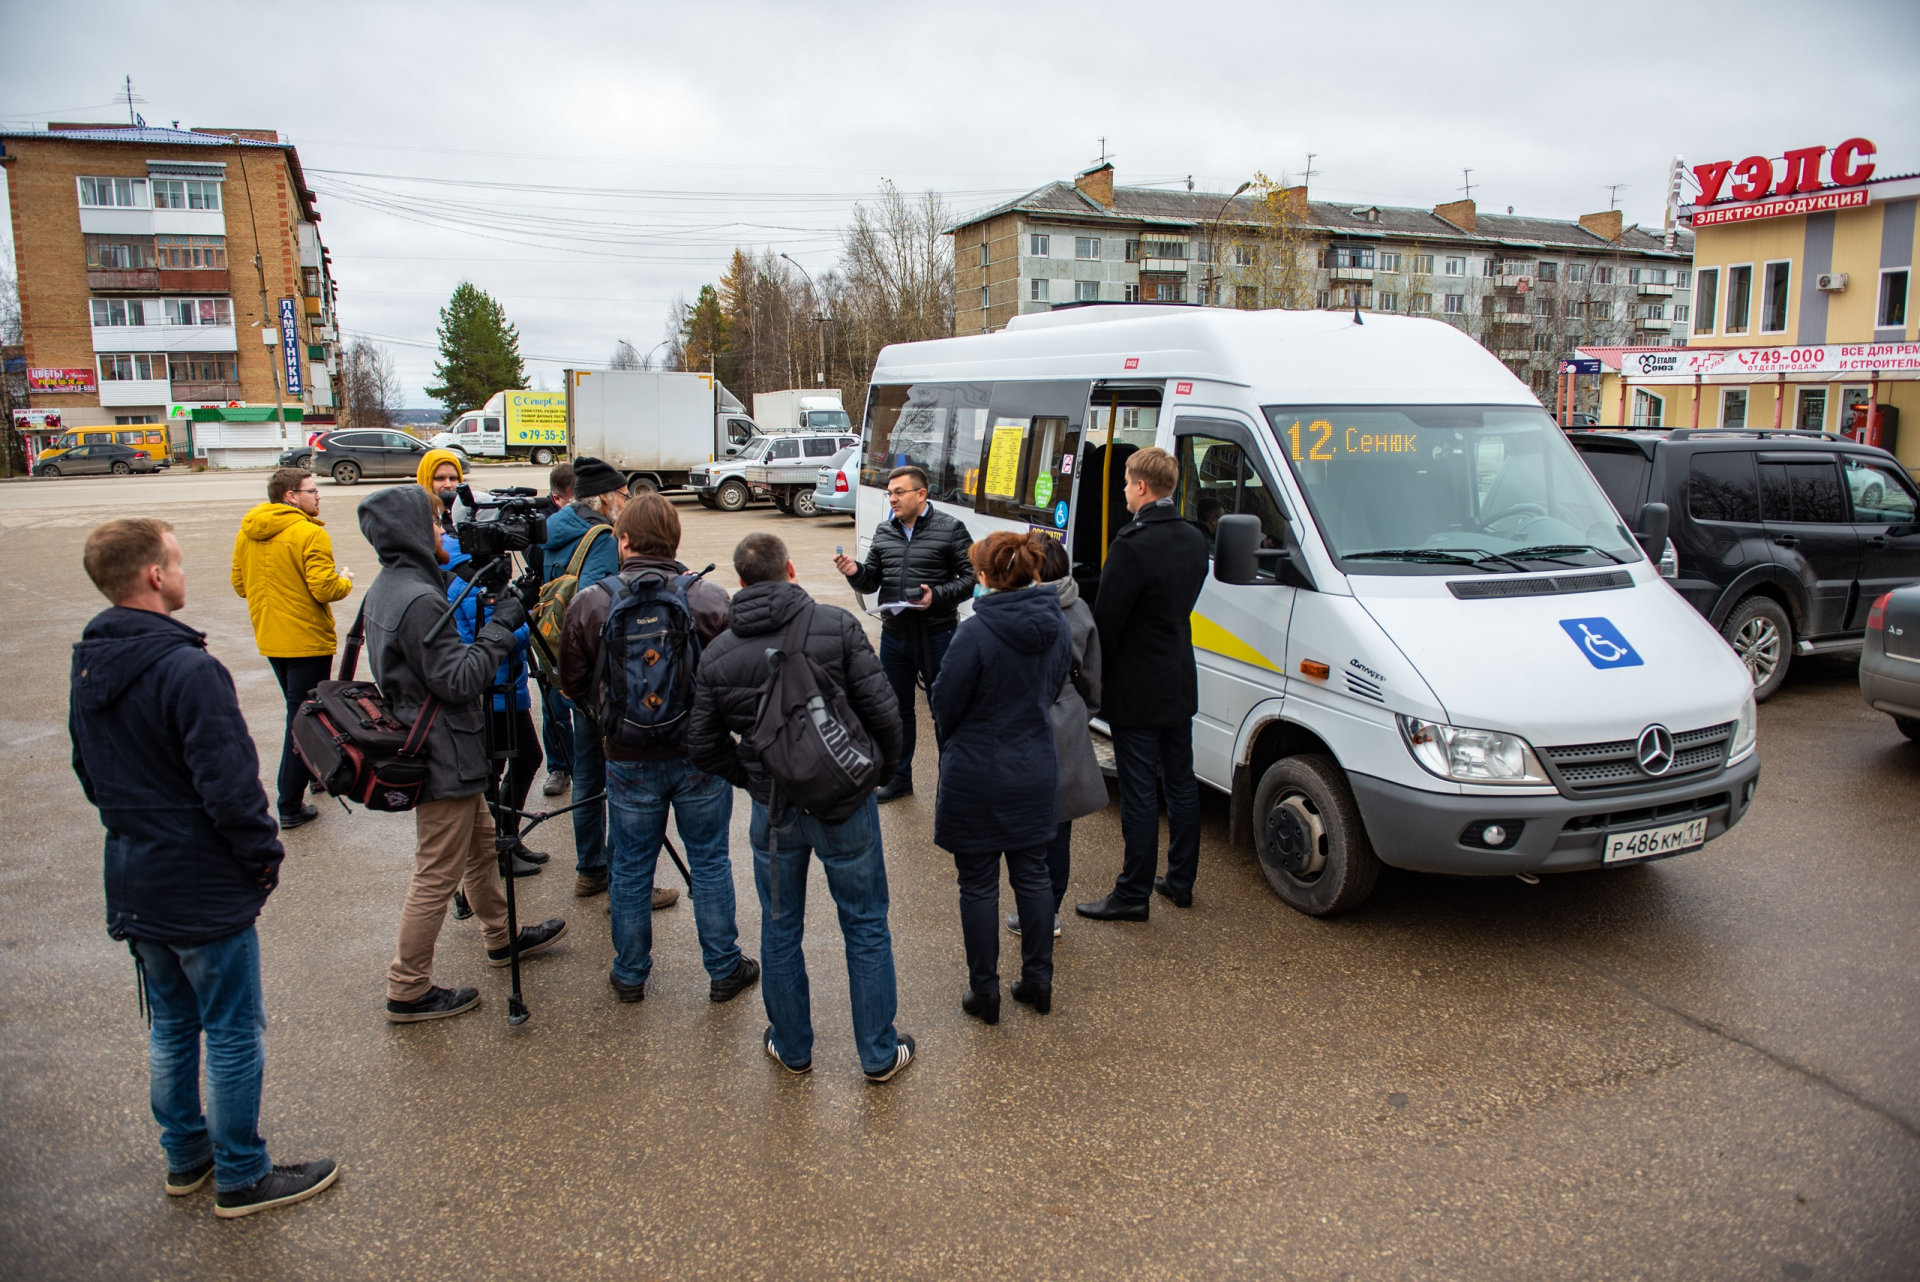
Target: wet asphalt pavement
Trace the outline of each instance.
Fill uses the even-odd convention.
[[[71,773],[65,723],[69,646],[101,603],[78,565],[86,530],[120,511],[171,519],[189,556],[189,621],[234,674],[269,776],[278,758],[281,699],[226,576],[237,519],[265,488],[259,472],[0,484],[0,631],[8,677],[0,714],[0,1117],[0,1276],[35,1279],[1076,1277],[1285,1278],[1910,1278],[1920,1271],[1920,749],[1860,702],[1850,662],[1802,660],[1760,719],[1763,776],[1751,816],[1706,850],[1644,867],[1548,878],[1541,885],[1389,873],[1366,909],[1330,922],[1298,916],[1270,894],[1250,851],[1227,845],[1225,800],[1203,791],[1203,868],[1191,911],[1156,903],[1146,925],[1066,921],[1051,1016],[1012,1005],[994,1029],[967,1020],[952,862],[930,843],[935,761],[923,751],[917,796],[883,808],[904,1030],[919,1038],[920,1060],[888,1087],[865,1085],[853,1056],[838,935],[817,869],[808,913],[817,1036],[814,1073],[791,1078],[762,1057],[759,993],[710,1005],[687,902],[656,915],[655,971],[644,1004],[617,1005],[608,987],[605,899],[574,899],[567,821],[537,834],[554,862],[520,887],[522,921],[567,916],[566,941],[525,966],[531,1023],[506,1026],[507,972],[486,968],[476,922],[446,924],[436,980],[481,987],[482,1009],[449,1022],[393,1027],[382,1019],[383,982],[411,860],[412,818],[340,811],[289,834],[281,885],[259,921],[270,1028],[262,1129],[278,1162],[333,1155],[345,1168],[336,1189],[300,1206],[227,1223],[213,1218],[211,1193],[165,1198],[131,960],[102,927],[101,829]],[[807,586],[824,600],[851,604],[828,559],[852,522],[686,506],[685,561],[722,563],[742,533],[766,527],[789,539]],[[1119,863],[1117,806],[1076,825],[1073,901],[1102,895]],[[323,484],[323,517],[363,588],[377,567],[351,519],[358,490]],[[741,798],[733,816],[741,943],[760,953]]]

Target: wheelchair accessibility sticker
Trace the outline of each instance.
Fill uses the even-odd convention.
[[[1643,660],[1614,625],[1604,617],[1560,620],[1560,625],[1594,667],[1604,669],[1643,665]]]

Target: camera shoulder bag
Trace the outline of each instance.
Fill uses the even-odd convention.
[[[430,695],[411,726],[400,720],[375,683],[355,679],[358,658],[365,641],[364,602],[349,632],[340,667],[340,679],[320,682],[295,714],[292,732],[294,748],[315,779],[333,796],[343,797],[376,811],[408,811],[417,805],[426,780],[425,742],[442,706],[438,697]]]
[[[882,762],[870,736],[842,691],[822,667],[805,652],[805,642],[816,606],[809,602],[790,624],[780,649],[767,648],[768,679],[761,688],[752,728],[742,741],[743,755],[755,757],[773,780],[775,794],[770,808],[777,816],[789,802],[828,824],[848,821],[878,784]]]
[[[549,686],[559,688],[559,655],[567,610],[578,591],[579,576],[589,550],[596,538],[602,535],[612,536],[612,525],[594,524],[581,536],[564,572],[543,585],[537,602],[529,615],[529,647],[536,667]]]

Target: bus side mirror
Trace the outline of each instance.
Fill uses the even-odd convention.
[[[1642,505],[1637,518],[1638,531],[1636,538],[1649,560],[1657,563],[1663,554],[1668,539],[1671,517],[1669,506],[1664,503],[1650,502]]]
[[[1221,582],[1231,584],[1254,584],[1257,579],[1258,555],[1262,534],[1261,524],[1256,516],[1245,514],[1231,514],[1219,516],[1215,529],[1214,577]]]

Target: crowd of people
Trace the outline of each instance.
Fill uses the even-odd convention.
[[[1048,1014],[1075,819],[1106,808],[1109,794],[1086,727],[1096,712],[1112,726],[1126,852],[1112,892],[1075,910],[1092,920],[1146,920],[1153,894],[1190,907],[1199,851],[1190,726],[1197,695],[1188,619],[1207,567],[1205,536],[1173,508],[1174,459],[1149,447],[1126,460],[1126,509],[1089,607],[1061,542],[1044,532],[1000,531],[974,542],[964,523],[931,507],[924,472],[901,466],[887,480],[890,515],[873,533],[865,561],[835,557],[851,589],[879,597],[879,653],[852,612],[811,598],[780,538],[753,532],[732,553],[733,593],[681,562],[679,511],[593,457],[555,467],[543,500],[545,540],[526,549],[527,576],[495,591],[453,522],[464,462],[451,451],[429,451],[414,484],[378,491],[358,504],[358,526],[380,562],[351,630],[392,713],[422,744],[413,865],[386,979],[386,1019],[401,1024],[457,1017],[481,1004],[479,988],[435,983],[435,951],[447,913],[477,917],[490,966],[552,948],[569,930],[560,917],[509,933],[505,878],[537,875],[548,858],[518,834],[541,765],[546,796],[570,795],[577,897],[608,896],[612,999],[643,1002],[652,965],[652,913],[678,899],[653,881],[671,816],[680,838],[710,1001],[727,1002],[759,983],[768,1021],[762,1049],[789,1074],[812,1070],[814,1034],[803,935],[810,860],[819,859],[844,938],[857,1057],[868,1082],[887,1083],[916,1060],[915,1038],[895,1028],[897,994],[879,805],[913,793],[918,688],[926,691],[939,756],[934,841],[955,858],[968,1015],[993,1025],[1001,1018],[999,887],[1003,862],[1017,908],[1003,922],[1021,946],[1013,1000]],[[282,832],[320,818],[307,793],[323,790],[295,748],[295,717],[334,670],[337,604],[351,596],[354,576],[336,562],[311,473],[278,470],[235,538],[231,581],[285,697],[287,723],[271,801],[229,672],[177,615],[188,599],[181,547],[165,521],[129,517],[98,526],[85,542],[84,569],[109,603],[75,645],[70,718],[74,770],[104,824],[108,933],[131,948],[151,1026],[151,1102],[167,1161],[166,1192],[186,1196],[213,1178],[219,1217],[242,1216],[316,1195],[338,1177],[335,1161],[274,1164],[258,1131],[265,1019],[255,921],[280,877]],[[802,806],[766,736],[775,659],[799,665],[827,698],[808,710],[844,783],[832,803]],[[761,929],[758,961],[740,948],[730,844],[735,788],[744,790]],[[1167,872],[1156,878],[1161,803],[1170,817]],[[203,1039],[210,1099],[203,1109],[199,1075]]]

